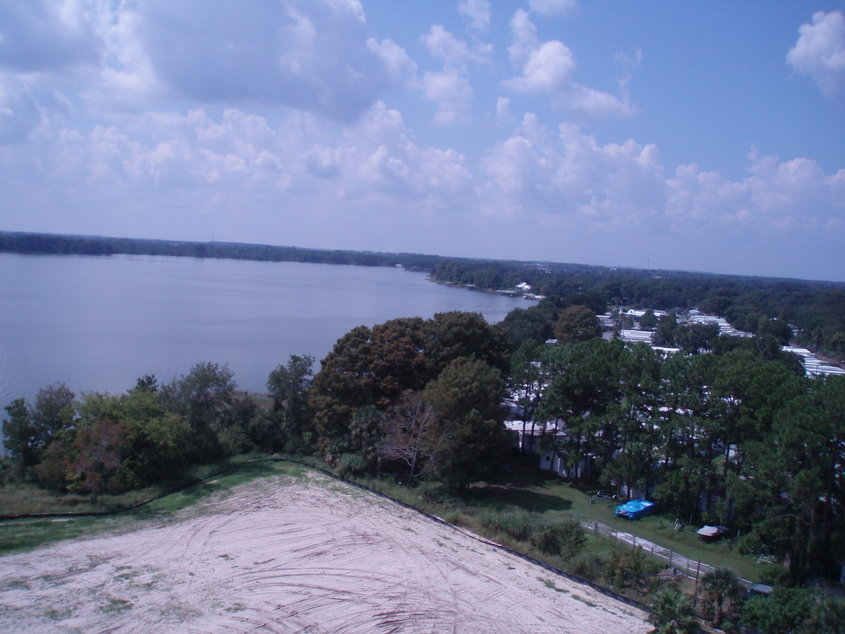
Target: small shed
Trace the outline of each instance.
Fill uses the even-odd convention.
[[[615,511],[616,516],[633,520],[644,516],[652,512],[655,507],[655,503],[644,499],[634,499],[618,506]]]

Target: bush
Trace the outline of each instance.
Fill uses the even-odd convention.
[[[603,561],[594,555],[586,552],[582,552],[573,558],[570,565],[570,572],[579,577],[591,581],[597,581],[601,579],[604,567]]]
[[[649,560],[642,548],[617,548],[613,550],[608,559],[608,568],[607,572],[608,582],[617,587],[631,587],[641,582],[650,575],[656,574],[659,568],[657,564]]]
[[[537,527],[531,539],[532,545],[541,552],[548,555],[557,555],[570,559],[583,549],[586,543],[586,533],[578,521],[570,518],[561,522],[557,522]]]
[[[359,454],[345,453],[340,455],[337,464],[337,475],[342,478],[347,478],[351,476],[361,475],[367,472],[367,463]]]

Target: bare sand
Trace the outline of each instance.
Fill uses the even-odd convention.
[[[31,552],[0,557],[0,631],[9,632],[534,632],[578,633],[647,632],[650,628],[642,611],[555,575],[495,547],[383,499],[317,474],[309,479],[270,478],[243,485],[177,513],[171,519],[148,522],[133,529],[55,544]]]

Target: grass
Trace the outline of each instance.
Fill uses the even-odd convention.
[[[407,503],[504,544],[566,569],[567,563],[531,551],[531,545],[507,536],[509,527],[522,524],[528,519],[532,522],[559,520],[568,516],[581,520],[594,520],[662,546],[693,560],[731,569],[739,576],[753,581],[759,579],[766,566],[757,565],[753,557],[740,554],[729,539],[710,544],[702,542],[695,532],[697,527],[687,526],[678,532],[674,530],[674,518],[656,515],[633,521],[617,518],[614,513],[618,501],[600,500],[591,504],[590,499],[596,488],[579,488],[551,474],[539,471],[533,458],[517,459],[507,479],[473,486],[468,493],[461,497],[450,495],[435,485],[423,483],[416,488],[405,487],[386,480],[364,479],[362,483]],[[591,538],[584,550],[584,556],[606,557],[615,545],[612,540]],[[661,566],[670,566],[666,560],[657,559]]]
[[[234,486],[260,478],[279,475],[300,478],[305,468],[290,463],[274,462],[247,462],[247,457],[199,466],[183,478],[205,477],[223,471],[213,478],[156,499],[143,506],[114,515],[101,517],[36,518],[0,521],[0,553],[6,553],[26,551],[47,543],[93,535],[106,530],[131,526],[134,522],[168,515],[197,503],[213,494],[223,494]],[[96,505],[87,498],[84,505],[70,499],[81,496],[59,495],[45,491],[31,485],[20,484],[0,486],[0,506],[4,513],[55,513],[89,511],[112,511],[148,498],[153,494],[161,494],[161,489],[149,489],[120,496],[101,496]],[[8,501],[22,498],[27,493],[39,499],[30,506],[7,506]],[[173,487],[181,481],[175,480],[168,484]],[[38,510],[26,511],[22,508],[33,508]]]

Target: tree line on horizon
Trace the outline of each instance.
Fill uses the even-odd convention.
[[[454,260],[443,259],[430,272],[433,280],[488,290],[511,289],[524,282],[531,285],[533,293],[544,296],[575,297],[598,313],[621,307],[683,311],[696,308],[705,313],[723,317],[738,330],[763,335],[773,330],[773,320],[780,326],[788,325],[787,337],[817,353],[845,361],[845,283],[668,271],[660,271],[544,263],[540,264]]]

